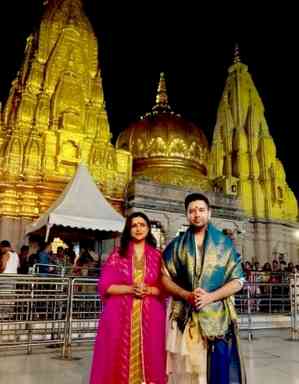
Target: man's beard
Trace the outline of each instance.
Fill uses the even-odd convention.
[[[198,232],[204,229],[207,225],[207,222],[206,224],[194,225],[196,224],[191,224],[190,227],[193,232]]]

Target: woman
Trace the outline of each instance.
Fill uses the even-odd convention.
[[[99,282],[99,290],[104,306],[96,341],[90,380],[90,384],[139,384],[144,383],[166,384],[165,355],[165,301],[162,295],[160,284],[161,270],[161,255],[155,248],[155,240],[150,229],[150,222],[146,215],[140,212],[135,212],[128,217],[121,239],[120,248],[113,251],[109,257],[103,269],[101,278]]]
[[[0,286],[0,291],[2,291],[1,297],[0,314],[0,320],[8,321],[12,317],[15,310],[15,302],[11,301],[11,297],[15,295],[16,284],[12,283],[7,279],[2,279]],[[0,274],[6,274],[17,273],[18,261],[14,253],[9,251],[5,245],[5,243],[3,247],[3,241],[0,245]],[[7,300],[4,300],[6,294],[7,296]]]
[[[82,248],[82,251],[78,259],[77,259],[73,268],[73,274],[78,275],[84,276],[88,276],[89,269],[93,266],[94,266],[94,261],[92,257],[88,251],[84,248]]]
[[[0,273],[7,273],[7,268],[8,262],[10,258],[10,255],[8,251],[0,248]]]
[[[7,273],[16,274],[19,266],[19,258],[16,252],[12,251],[11,245],[9,241],[3,239],[0,243],[0,270],[2,270],[2,273]]]

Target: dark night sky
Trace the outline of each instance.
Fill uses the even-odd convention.
[[[297,137],[298,119],[299,60],[297,53],[297,41],[298,31],[290,18],[284,18],[284,26],[273,17],[245,20],[237,15],[231,15],[231,20],[220,13],[220,21],[215,18],[213,13],[194,13],[192,9],[182,8],[167,18],[167,12],[154,12],[145,22],[144,12],[135,8],[135,16],[122,14],[122,10],[118,9],[118,17],[122,16],[123,22],[115,26],[107,26],[107,20],[113,13],[106,14],[99,0],[85,0],[86,12],[92,23],[98,37],[99,47],[99,57],[102,73],[105,97],[111,128],[115,139],[118,133],[141,114],[150,110],[153,104],[160,71],[165,71],[170,104],[175,111],[192,120],[204,130],[210,142],[215,122],[217,108],[227,75],[227,69],[231,62],[235,42],[239,43],[242,61],[247,65],[264,104],[269,127],[276,144],[278,157],[282,160],[286,171],[288,183],[299,198],[299,183],[297,171],[298,145]],[[38,25],[42,11],[42,0],[28,0],[12,1],[1,4],[1,21],[0,25],[1,41],[0,100],[4,102],[9,92],[10,84],[22,62],[26,36]],[[3,19],[10,22],[8,26],[4,26]],[[136,12],[140,12],[141,17],[136,17]]]

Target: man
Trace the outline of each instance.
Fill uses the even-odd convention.
[[[28,259],[29,251],[29,246],[27,245],[23,245],[20,250],[19,257],[19,262],[18,273],[21,274],[26,274],[28,273],[29,265]]]
[[[242,288],[244,277],[241,265],[240,255],[236,251],[231,240],[209,222],[211,211],[209,201],[206,196],[197,193],[186,196],[185,203],[186,213],[190,226],[185,233],[177,237],[168,245],[163,254],[165,269],[162,279],[163,285],[174,296],[170,309],[170,321],[167,339],[167,367],[170,383],[181,384],[207,384],[245,384],[246,380],[238,345],[238,334],[236,324],[237,317],[233,303],[232,296]]]
[[[49,256],[51,251],[51,242],[45,242],[41,240],[39,244],[39,250],[37,254],[37,259],[38,269],[37,271],[38,273],[43,275],[44,273],[46,276],[49,271],[49,266],[48,268],[50,256],[49,258]]]
[[[55,274],[59,274],[64,275],[66,267],[66,258],[64,249],[62,246],[58,246],[57,249],[56,254],[53,254],[51,259],[49,263],[52,264],[56,265],[57,266],[53,268],[53,273]]]
[[[6,264],[5,271],[3,272],[7,273],[11,273],[15,274],[18,272],[19,262],[19,258],[16,252],[13,251],[10,242],[7,240],[2,240],[0,243],[0,247],[2,252],[5,253],[7,252],[9,256],[9,257]]]
[[[257,262],[254,262],[254,266],[253,270],[256,272],[261,272],[262,270],[260,266],[260,265],[259,261],[255,261]]]

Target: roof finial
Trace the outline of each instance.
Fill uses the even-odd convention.
[[[160,109],[169,110],[171,109],[168,103],[168,97],[167,93],[165,77],[164,72],[161,72],[160,75],[159,85],[158,86],[156,98],[156,104],[153,109]]]
[[[236,42],[234,52],[234,56],[233,63],[236,64],[240,63],[241,62],[240,55],[239,45]]]

